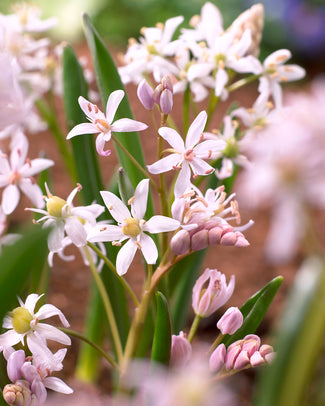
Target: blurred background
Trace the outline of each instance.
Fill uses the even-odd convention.
[[[195,14],[199,14],[205,0],[162,0],[158,2],[154,0],[61,0],[52,1],[44,0],[33,0],[33,4],[39,5],[43,11],[43,17],[57,16],[59,22],[57,28],[52,32],[56,39],[73,42],[79,42],[83,40],[82,19],[82,13],[86,12],[93,20],[96,27],[101,34],[112,46],[124,48],[129,37],[138,37],[141,26],[152,26],[169,18],[178,15],[185,15],[184,24],[188,24],[189,19]],[[295,56],[296,61],[302,61],[309,65],[318,72],[324,71],[325,47],[325,0],[264,0],[259,2],[250,0],[211,1],[221,10],[224,18],[224,27],[228,26],[240,13],[252,5],[258,3],[263,3],[266,11],[266,18],[263,39],[262,57],[274,50],[280,48],[289,48]],[[16,0],[0,0],[0,13],[8,12]]]

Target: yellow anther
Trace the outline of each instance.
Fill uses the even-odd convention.
[[[26,308],[22,307],[16,307],[12,312],[12,325],[14,329],[17,333],[22,334],[26,333],[31,329],[30,324],[33,319],[33,317],[29,311]]]
[[[54,217],[62,217],[62,209],[67,203],[65,200],[59,197],[51,195],[47,200],[46,205],[47,210],[49,214],[50,215]]]
[[[139,220],[132,217],[131,217],[124,219],[122,226],[122,233],[126,235],[135,238],[141,231]]]

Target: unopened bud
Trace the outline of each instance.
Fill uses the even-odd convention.
[[[201,276],[197,280],[193,288],[192,301],[192,305],[195,313],[201,317],[208,317],[227,302],[234,290],[235,280],[234,276],[232,276],[228,285],[227,284],[225,275],[215,269],[211,269],[207,268]],[[208,283],[207,289],[203,287]]]
[[[223,335],[228,334],[233,334],[242,326],[243,322],[243,316],[241,312],[238,308],[239,307],[230,307],[224,314],[220,319],[217,324],[218,329],[220,330]]]
[[[209,368],[211,372],[216,373],[214,372],[219,372],[223,367],[225,362],[226,352],[226,348],[224,344],[222,343],[214,350],[210,357],[209,362]]]
[[[182,255],[188,251],[190,247],[190,239],[189,232],[183,229],[179,231],[172,237],[171,242],[171,248],[173,252],[177,255]]]
[[[167,89],[166,89],[162,91],[160,98],[160,107],[163,114],[167,115],[172,111],[173,105],[173,95],[171,91]]]
[[[139,83],[137,90],[137,95],[144,108],[148,110],[152,110],[155,102],[153,98],[153,94],[154,92],[150,85],[147,83],[145,79]]]
[[[244,368],[250,364],[250,359],[248,355],[247,351],[242,350],[238,355],[235,360],[233,367],[234,370],[239,370]]]
[[[209,242],[208,235],[209,235],[208,230],[204,229],[195,233],[191,238],[191,249],[194,251],[200,250],[205,248],[207,247]]]
[[[4,399],[7,404],[17,406],[27,406],[31,405],[32,399],[32,395],[29,386],[28,382],[22,380],[17,382],[14,384],[9,384],[5,386],[2,393]]]
[[[175,366],[176,365],[181,367],[187,364],[187,363],[190,359],[192,352],[192,348],[190,343],[187,339],[184,333],[182,331],[177,335],[172,335],[172,339],[171,354],[170,361],[171,365]]]
[[[259,349],[261,341],[259,337],[257,336],[258,335],[252,334],[244,337],[243,341],[242,350],[247,351],[249,357],[252,356],[253,353]]]

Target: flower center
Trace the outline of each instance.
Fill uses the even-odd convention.
[[[126,235],[135,238],[141,231],[140,223],[138,219],[135,219],[131,217],[125,219],[122,225],[122,232]]]
[[[223,69],[225,68],[226,56],[223,54],[218,54],[216,55],[215,56],[215,62],[218,67],[218,68]]]
[[[11,172],[9,176],[9,180],[10,184],[14,185],[15,184],[19,182],[21,178],[21,174],[19,172],[15,171]]]
[[[33,319],[33,317],[29,311],[26,308],[22,307],[16,307],[12,312],[12,325],[14,329],[17,333],[22,334],[26,333],[31,330],[30,324]]]
[[[230,158],[235,158],[239,153],[239,148],[236,139],[233,137],[227,140],[226,145],[226,146],[222,152],[225,157]]]
[[[105,133],[109,131],[110,127],[107,121],[103,119],[96,119],[94,122],[94,123],[97,127],[100,132],[104,132]]]
[[[58,218],[62,217],[62,209],[67,203],[65,200],[59,197],[55,196],[50,196],[47,201],[46,206],[47,210],[49,214],[50,215],[54,217],[58,217]]]
[[[184,159],[188,161],[189,161],[193,160],[194,156],[194,150],[192,149],[187,150],[184,154]]]

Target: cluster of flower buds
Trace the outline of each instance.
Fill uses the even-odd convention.
[[[219,244],[228,246],[245,247],[249,245],[249,243],[241,231],[253,224],[252,220],[243,227],[234,227],[227,222],[234,219],[238,224],[240,221],[240,215],[238,209],[238,205],[236,201],[231,201],[235,194],[231,195],[226,199],[223,185],[215,190],[209,189],[204,197],[197,191],[192,191],[175,200],[172,207],[172,211],[173,217],[179,220],[182,228],[175,234],[171,240],[171,248],[174,253],[178,255],[182,255],[189,251],[195,251],[203,249],[211,245]],[[231,216],[227,216],[230,212]]]
[[[140,101],[144,107],[148,110],[152,110],[155,104],[155,103],[159,106],[162,113],[168,115],[172,111],[173,103],[173,85],[171,80],[169,76],[164,76],[158,86],[153,90],[150,86],[145,79],[140,82],[137,90],[137,94]]]
[[[211,355],[209,362],[210,370],[213,372],[218,372],[224,367],[226,371],[235,370],[240,370],[249,366],[256,367],[263,364],[271,362],[274,356],[274,352],[272,346],[268,345],[261,345],[261,340],[257,335],[251,334],[244,337],[244,338],[233,343],[228,347],[227,349],[223,343],[218,346]]]

